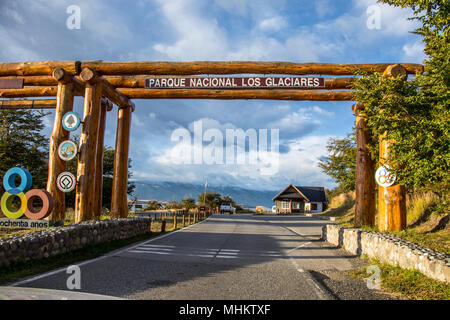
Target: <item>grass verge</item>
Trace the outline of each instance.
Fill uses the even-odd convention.
[[[415,270],[409,270],[379,262],[378,260],[364,258],[372,264],[378,266],[381,271],[381,286],[383,290],[395,294],[399,294],[408,299],[415,300],[450,300],[450,285],[430,278]],[[349,275],[355,278],[368,278],[370,275],[366,272],[366,268],[347,272]]]

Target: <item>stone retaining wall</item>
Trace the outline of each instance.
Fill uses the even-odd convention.
[[[24,235],[0,239],[0,267],[4,266],[8,266],[12,263],[22,261],[27,261],[31,259],[40,259],[59,255],[79,249],[90,244],[96,244],[109,241],[130,238],[139,235],[150,233],[151,218],[129,218],[127,219],[115,219],[109,220],[84,222],[72,225],[47,229],[30,233]]]
[[[450,256],[405,240],[395,235],[366,231],[359,229],[341,227],[337,225],[328,224],[322,228],[322,238],[328,242],[344,249],[356,255],[364,254],[371,258],[375,258],[382,262],[401,267],[405,269],[417,270],[429,277],[440,281],[450,283]]]

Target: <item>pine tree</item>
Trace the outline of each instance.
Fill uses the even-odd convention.
[[[40,133],[44,127],[43,118],[48,114],[39,111],[21,110],[0,110],[0,177],[3,177],[8,170],[13,167],[21,167],[25,168],[31,173],[33,180],[32,188],[45,188],[47,180],[48,160],[48,139]]]

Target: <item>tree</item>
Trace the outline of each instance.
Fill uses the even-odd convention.
[[[220,206],[221,202],[221,196],[219,193],[211,192],[207,192],[206,195],[206,204],[204,204],[205,194],[204,192],[198,195],[198,203],[202,205],[206,205],[207,207],[214,208]]]
[[[427,58],[424,62],[424,73],[416,75],[415,79],[406,80],[402,79],[394,79],[378,74],[363,74],[354,84],[356,100],[366,106],[367,124],[374,138],[378,137],[387,131],[386,139],[393,141],[388,161],[398,178],[398,182],[412,189],[429,189],[440,195],[448,194],[450,182],[450,143],[449,126],[450,116],[449,112],[450,98],[450,55],[449,22],[450,2],[443,0],[381,0],[380,2],[402,7],[410,7],[414,12],[414,19],[419,21],[422,25],[413,32],[421,35],[425,44],[425,51]]]
[[[186,199],[182,199],[181,201],[183,208],[189,211],[191,209],[195,208],[196,206],[195,199],[193,198],[188,198]]]
[[[105,146],[104,150],[103,163],[103,196],[102,203],[103,207],[110,208],[112,191],[112,187],[114,167],[114,156],[115,150],[108,146]],[[132,195],[136,187],[136,185],[130,179],[132,176],[131,170],[128,170],[127,194]],[[131,169],[132,165],[131,164],[131,158],[128,161],[128,168]]]
[[[111,201],[112,187],[114,167],[114,152],[115,150],[108,146],[104,146],[103,165],[103,177],[102,200],[102,206],[110,209]],[[67,194],[65,199],[66,203],[66,207],[74,207],[75,203],[75,190]],[[128,171],[128,177],[127,194],[132,195],[136,187],[134,183],[129,179],[132,175],[130,169]],[[76,175],[77,169],[77,160],[76,158],[68,162],[67,171],[71,172]],[[79,136],[74,136],[70,139],[78,145],[79,143]],[[130,158],[128,164],[129,169],[131,168],[131,160]]]
[[[145,210],[158,210],[162,208],[162,204],[159,202],[155,200],[153,200],[149,202],[145,208]]]
[[[167,209],[182,209],[183,207],[184,206],[180,203],[174,200],[170,201],[166,206]]]
[[[342,139],[336,138],[330,138],[326,147],[329,155],[319,161],[319,166],[324,172],[335,180],[338,185],[337,190],[341,193],[355,190],[356,162],[356,142],[354,133]]]
[[[48,139],[40,133],[44,127],[43,118],[49,114],[38,111],[22,110],[6,110],[2,109],[0,112],[0,177],[3,177],[8,170],[13,167],[24,167],[31,173],[33,180],[33,188],[46,188],[48,164]]]

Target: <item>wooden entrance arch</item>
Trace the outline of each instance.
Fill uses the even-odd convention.
[[[77,173],[77,185],[75,211],[76,222],[99,218],[101,209],[103,142],[106,112],[112,109],[112,103],[119,107],[117,125],[111,209],[111,216],[115,218],[126,217],[128,212],[126,192],[127,184],[129,137],[132,112],[136,109],[131,99],[249,99],[331,101],[355,101],[350,86],[357,71],[378,72],[396,76],[423,72],[423,66],[418,64],[341,64],[273,62],[115,62],[93,61],[44,61],[38,62],[0,63],[0,98],[57,97],[50,100],[45,99],[0,101],[0,108],[16,109],[21,108],[56,108],[54,127],[50,140],[49,167],[47,189],[58,201],[51,218],[55,221],[64,219],[64,194],[56,188],[56,176],[66,170],[66,164],[58,157],[57,148],[60,143],[68,138],[68,132],[62,128],[61,121],[63,115],[73,109],[74,96],[84,96],[83,124],[80,139]],[[286,88],[246,89],[145,89],[145,79],[158,76],[231,75],[234,74],[285,75],[297,76],[304,75],[326,75],[323,89],[292,89]],[[367,148],[368,135],[364,117],[364,106],[356,104],[352,108],[356,116],[357,141],[356,178],[356,202],[355,225],[375,225],[375,200],[374,163],[370,158]],[[379,189],[379,229],[384,230],[402,230],[406,225],[406,213],[404,191],[400,186]],[[388,152],[389,142],[383,142],[383,152]],[[10,88],[1,84],[14,83]]]

